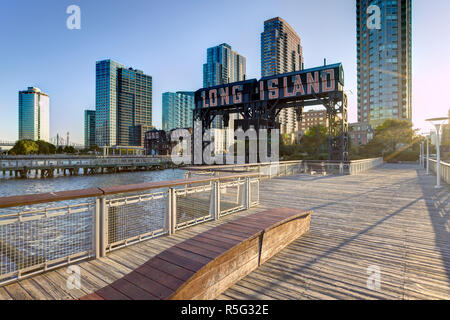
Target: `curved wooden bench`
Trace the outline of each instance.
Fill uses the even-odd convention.
[[[107,286],[80,299],[86,300],[157,299],[168,299],[181,300],[194,299],[199,300],[214,299],[233,284],[255,269],[294,240],[309,230],[311,212],[288,208],[279,208],[249,215],[224,224],[197,235],[162,252],[129,274]]]

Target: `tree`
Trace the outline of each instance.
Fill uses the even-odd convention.
[[[307,153],[310,159],[319,160],[324,160],[328,159],[328,128],[322,125],[318,125],[309,128],[301,139],[300,142],[300,149],[303,153]]]
[[[56,147],[52,144],[45,141],[39,140],[35,142],[37,144],[39,149],[38,152],[40,154],[54,154],[56,151]]]
[[[406,120],[389,119],[375,129],[373,139],[367,144],[360,147],[360,155],[367,157],[379,157],[383,155],[386,161],[416,161],[419,154],[419,144],[424,138],[417,135],[417,131],[412,128],[412,123]]]
[[[63,150],[64,153],[72,154],[76,153],[76,151],[74,147],[72,146],[66,146]]]
[[[37,154],[39,151],[39,147],[37,143],[32,140],[27,139],[23,139],[16,142],[14,146],[9,152],[9,154],[14,155],[24,155]]]
[[[410,145],[416,133],[412,128],[412,123],[406,120],[389,119],[375,129],[374,140],[378,140],[383,144],[385,152],[395,152],[401,147],[406,145]]]

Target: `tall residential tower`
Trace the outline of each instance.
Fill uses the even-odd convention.
[[[183,92],[166,92],[162,94],[162,130],[169,131],[173,129],[184,128],[189,128],[193,126],[193,110],[195,106],[194,96],[194,92]]]
[[[48,95],[44,93],[38,88],[32,87],[28,87],[28,89],[19,92],[19,140],[23,139],[50,141],[49,118],[49,110],[50,104]]]
[[[364,0],[357,0],[357,30],[358,92],[358,122],[368,122],[375,128],[387,119],[412,120],[411,87],[412,83],[411,76],[412,55],[411,50],[411,0],[392,0],[388,1],[376,0],[372,1]]]
[[[243,56],[232,50],[231,46],[225,43],[207,49],[207,61],[203,66],[203,87],[209,87],[246,80],[246,58]],[[212,126],[214,128],[213,133],[215,144],[215,148],[216,152],[220,152],[227,148],[234,143],[234,121],[239,117],[235,114],[231,114],[227,129],[221,130],[224,128],[222,116],[216,116]]]
[[[124,66],[112,60],[105,60],[96,62],[96,114],[95,118],[96,126],[96,144],[101,147],[104,146],[144,146],[144,140],[145,132],[149,130],[152,124],[152,77],[144,74],[142,71],[124,67]]]
[[[85,110],[84,117],[84,142],[85,148],[89,149],[90,148],[96,144],[95,139],[95,110]]]
[[[288,23],[280,17],[275,17],[264,22],[264,32],[261,33],[261,76],[264,77],[279,74],[303,70],[304,66],[304,61],[300,37]],[[297,129],[297,123],[294,108],[280,110],[279,118],[281,133],[294,133]]]
[[[203,66],[203,87],[208,87],[230,83],[245,80],[246,70],[246,58],[232,50],[231,46],[225,43],[207,49],[207,61]]]

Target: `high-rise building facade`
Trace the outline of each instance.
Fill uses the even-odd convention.
[[[86,149],[90,148],[96,144],[95,139],[95,114],[96,114],[95,110],[85,110],[84,117],[84,144]]]
[[[194,92],[181,92],[166,92],[162,94],[162,126],[163,130],[168,131],[173,129],[184,128],[188,128],[193,126],[193,110],[195,106],[194,96]]]
[[[231,46],[225,43],[207,49],[207,61],[203,66],[203,87],[210,87],[230,83],[246,80],[246,58],[233,50]],[[214,130],[213,139],[215,139],[215,149],[217,153],[227,149],[230,145],[234,143],[234,120],[238,119],[237,114],[231,114],[227,129],[224,129],[223,118],[217,115],[211,127],[218,130]],[[216,147],[223,144],[223,148]]]
[[[303,70],[304,66],[304,61],[300,37],[288,23],[280,17],[275,17],[264,22],[264,32],[261,33],[261,76],[264,77],[279,74]],[[294,109],[290,108],[281,110],[278,120],[280,123],[280,129],[281,133],[294,133],[297,129],[296,115]]]
[[[152,80],[151,76],[145,75],[142,71],[129,68],[120,68],[118,71],[118,99],[117,144],[121,146],[144,146],[145,133],[151,129],[152,121]]]
[[[243,56],[232,50],[231,46],[225,43],[207,49],[207,61],[203,66],[203,88],[245,80],[246,72],[246,58]]]
[[[371,1],[365,0],[357,0],[357,30],[358,94],[358,122],[369,122],[375,128],[387,119],[412,120],[412,93],[411,68],[412,63],[411,42],[411,0],[375,0]]]
[[[142,71],[124,67],[123,65],[112,60],[105,60],[96,62],[96,144],[99,146],[144,146],[145,132],[151,128],[152,122],[152,77],[144,74]]]
[[[19,140],[23,139],[50,141],[50,120],[49,111],[50,105],[49,96],[43,92],[38,88],[32,87],[28,87],[28,89],[23,91],[19,91]]]

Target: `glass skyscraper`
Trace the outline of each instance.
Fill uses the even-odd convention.
[[[194,92],[185,92],[182,91],[178,92],[166,92],[162,94],[162,130],[169,131],[173,129],[184,128],[189,128],[193,126],[193,110],[195,106],[194,96]]]
[[[118,120],[117,125],[118,135],[117,144],[121,146],[144,146],[144,140],[145,132],[151,129],[152,121],[152,78],[139,70],[120,68],[118,71]]]
[[[207,49],[207,61],[203,66],[203,87],[209,87],[246,80],[246,58],[234,51],[230,45],[224,43],[217,46],[213,47]],[[215,142],[215,148],[217,152],[221,151],[217,149],[223,149],[218,145],[222,145],[225,149],[234,142],[234,121],[239,117],[235,114],[231,114],[228,125],[228,129],[224,130],[223,120],[221,116],[216,116],[212,125]],[[225,139],[225,134],[227,138]]]
[[[84,117],[84,142],[85,148],[89,149],[91,147],[96,144],[95,141],[95,110],[85,110]]]
[[[37,140],[50,141],[49,118],[49,110],[50,104],[48,95],[44,93],[38,88],[32,87],[28,87],[28,89],[23,91],[19,91],[19,140],[28,139],[35,141]]]
[[[368,122],[375,128],[387,119],[412,120],[411,89],[411,64],[412,60],[411,47],[411,0],[371,0],[357,0],[357,30],[358,92],[358,122]]]
[[[144,140],[145,132],[151,128],[152,122],[152,77],[144,74],[142,71],[124,67],[123,65],[112,60],[104,60],[96,63],[96,144],[99,146],[144,146]]]
[[[264,32],[261,33],[261,76],[264,77],[279,74],[303,70],[304,66],[303,51],[302,53],[301,39],[291,26],[286,21],[279,17],[275,17],[264,22]],[[280,110],[279,118],[281,133],[294,133],[297,129],[297,123],[294,108]]]
[[[203,88],[224,84],[245,80],[246,68],[246,58],[234,51],[232,49],[230,45],[224,43],[217,46],[213,47],[207,49],[207,61],[203,66]]]

